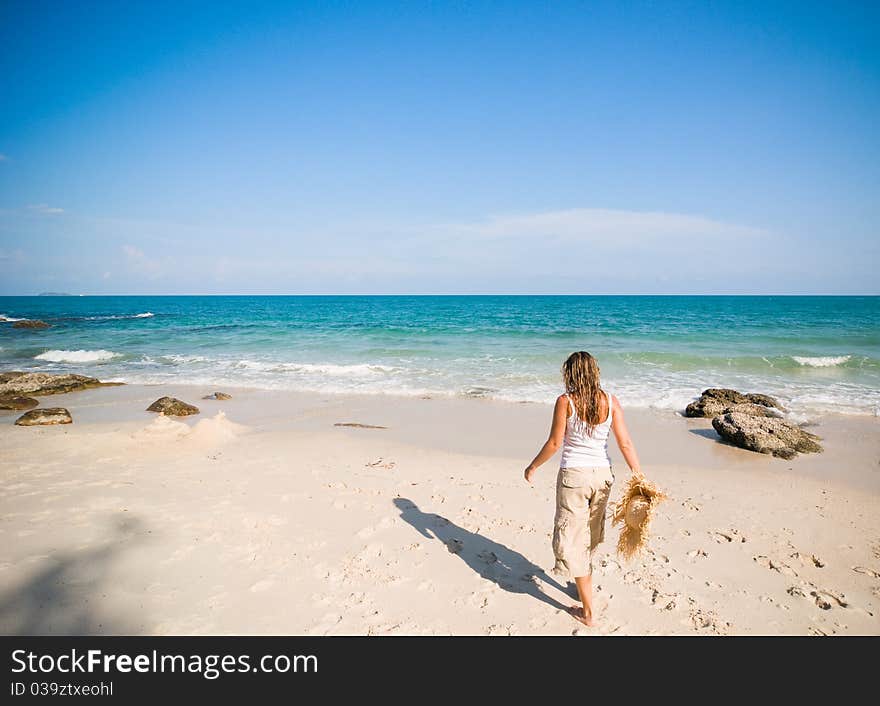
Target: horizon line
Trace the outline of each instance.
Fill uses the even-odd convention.
[[[166,294],[144,293],[108,293],[104,294],[88,293],[69,294],[65,293],[51,294],[0,294],[0,298],[10,297],[57,298],[102,297],[442,297],[489,297],[493,296],[516,297],[739,297],[880,297],[880,293],[781,293],[777,292],[763,293],[511,293],[507,292],[447,293],[435,293],[170,293]]]

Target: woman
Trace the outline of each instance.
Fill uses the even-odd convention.
[[[570,609],[573,617],[588,626],[593,626],[595,617],[592,600],[592,554],[604,537],[605,512],[614,476],[607,450],[609,432],[613,431],[622,455],[634,474],[641,474],[638,456],[627,429],[619,401],[601,388],[598,362],[588,352],[580,351],[570,355],[563,365],[562,372],[566,393],[557,397],[549,438],[525,471],[525,478],[530,484],[539,467],[553,456],[562,445],[562,455],[557,480],[553,546],[556,562],[553,572],[563,578],[573,577],[583,606]]]

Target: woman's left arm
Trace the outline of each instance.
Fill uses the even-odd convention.
[[[549,437],[539,452],[525,470],[524,477],[530,484],[537,469],[557,452],[563,442],[568,412],[568,402],[565,395],[561,395],[556,402]]]

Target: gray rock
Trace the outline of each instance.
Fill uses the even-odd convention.
[[[102,383],[98,379],[81,375],[69,374],[25,373],[16,371],[0,374],[0,396],[33,395],[39,396],[64,393],[98,387],[119,385],[123,383]]]
[[[806,431],[795,425],[782,419],[756,416],[739,412],[732,412],[717,417],[712,420],[713,427],[722,438],[731,443],[742,448],[787,459],[795,457],[798,453],[821,452],[823,447],[818,443],[819,437]]]
[[[0,398],[0,410],[26,410],[35,407],[39,404],[38,400],[30,397],[22,396],[5,396]]]
[[[779,409],[754,403],[744,403],[740,404],[736,404],[725,407],[719,412],[713,415],[713,417],[728,413],[735,412],[752,415],[753,416],[781,418],[783,415]]]
[[[50,324],[40,320],[22,320],[12,323],[13,328],[28,329],[42,329],[49,328]]]
[[[732,389],[716,388],[710,388],[703,391],[700,398],[686,406],[685,417],[714,417],[732,411],[769,416],[779,416],[775,413],[767,414],[766,410],[777,410],[781,412],[786,410],[777,400],[767,395],[752,393],[744,394]],[[749,407],[740,407],[743,405],[749,405]],[[765,410],[757,409],[762,406]]]
[[[232,396],[226,393],[222,392],[215,392],[211,394],[204,397],[202,399],[210,400],[214,400],[221,401],[228,400],[232,398]]]
[[[162,413],[168,416],[187,416],[197,414],[201,411],[196,406],[186,403],[176,398],[166,396],[158,399],[147,408],[147,411]]]
[[[60,408],[47,408],[35,409],[27,412],[16,420],[15,424],[21,426],[69,424],[73,421],[68,409]]]

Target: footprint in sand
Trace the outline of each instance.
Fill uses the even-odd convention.
[[[653,550],[648,549],[648,552],[652,559],[660,563],[669,563],[670,559],[666,555],[654,552]]]
[[[797,576],[797,573],[790,567],[788,565],[781,562],[775,561],[763,555],[760,555],[753,557],[754,561],[763,567],[788,576]]]
[[[388,461],[380,457],[375,460],[371,462],[366,463],[365,467],[375,468],[379,468],[389,470],[394,468],[396,464],[394,461]]]
[[[636,570],[630,570],[624,574],[623,579],[624,583],[631,584],[640,582],[640,573]]]
[[[808,634],[811,636],[817,636],[821,637],[826,636],[831,636],[837,633],[833,629],[821,628],[817,626],[811,626],[808,630]]]
[[[732,529],[728,531],[710,531],[709,534],[717,543],[745,543],[747,539],[735,529]]]
[[[687,498],[681,503],[684,508],[691,511],[697,512],[701,510],[701,506],[695,502],[691,498]]]
[[[665,611],[670,611],[676,609],[676,599],[678,598],[678,594],[664,594],[653,588],[651,600],[651,604]]]
[[[605,574],[614,573],[620,570],[621,566],[619,562],[613,559],[603,558],[600,562],[600,567]]]
[[[835,606],[846,608],[850,606],[843,595],[827,590],[817,589],[809,594],[814,597],[817,606],[824,610],[828,610]]]
[[[732,625],[728,622],[720,620],[714,612],[701,609],[696,609],[691,612],[689,617],[691,625],[698,631],[706,631],[716,634],[726,634]]]
[[[874,570],[870,568],[861,566],[852,567],[852,570],[857,573],[866,575],[870,577],[875,579],[880,578],[880,572]]]
[[[708,553],[703,550],[699,548],[691,551],[687,553],[687,557],[694,560],[699,558],[703,558],[708,557]]]
[[[447,541],[446,544],[447,548],[450,553],[457,554],[461,552],[464,546],[462,541],[458,539],[452,538]]]
[[[477,555],[480,560],[487,564],[493,564],[498,562],[499,560],[497,556],[494,552],[488,551],[483,551]]]
[[[790,558],[795,559],[808,566],[813,566],[817,568],[822,568],[826,565],[820,558],[813,554],[801,554],[796,551],[790,554]]]
[[[514,625],[503,626],[492,624],[486,630],[486,635],[491,636],[512,636],[516,634],[516,629]]]

